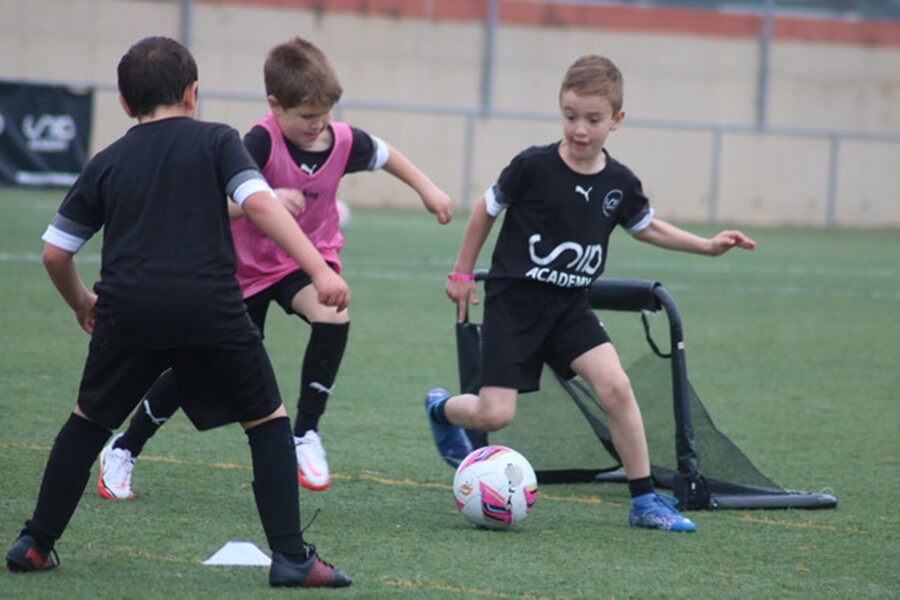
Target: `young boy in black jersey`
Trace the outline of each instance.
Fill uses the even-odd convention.
[[[341,178],[347,173],[384,168],[419,194],[426,209],[435,214],[439,223],[447,224],[452,218],[450,199],[401,153],[375,136],[331,119],[331,111],[342,95],[342,88],[327,58],[315,45],[298,37],[274,47],[268,54],[263,71],[270,112],[251,129],[243,140],[260,169],[328,264],[338,273],[342,270],[339,254],[343,244],[335,195]],[[327,489],[332,478],[318,432],[319,421],[331,393],[348,338],[349,314],[320,302],[305,272],[234,207],[232,227],[237,257],[237,274],[252,321],[264,332],[267,310],[273,301],[310,324],[311,332],[302,366],[294,436],[300,485],[315,492]],[[166,373],[148,394],[143,406],[135,414],[127,430],[113,438],[102,454],[98,491],[102,497],[115,500],[134,498],[131,482],[134,461],[151,435],[177,410],[179,403],[171,373]]]
[[[591,55],[578,59],[564,75],[559,96],[563,128],[563,140],[546,146],[530,147],[515,157],[472,210],[454,268],[444,291],[458,305],[458,320],[463,321],[469,302],[478,303],[472,274],[478,255],[497,215],[506,209],[485,286],[485,304],[482,327],[481,386],[479,393],[453,396],[440,387],[429,391],[424,401],[437,447],[444,461],[455,467],[472,450],[463,428],[493,432],[507,425],[514,417],[518,393],[537,390],[544,362],[567,379],[577,374],[590,384],[608,415],[614,444],[621,457],[632,497],[630,525],[674,531],[695,531],[695,526],[654,490],[643,422],[631,385],[613,346],[589,304],[588,287],[604,271],[610,233],[617,224],[638,239],[668,249],[718,256],[735,247],[754,249],[755,243],[739,231],[724,231],[706,240],[656,218],[637,177],[603,149],[607,137],[624,119],[622,75],[615,65],[606,58]]]
[[[259,332],[248,317],[234,273],[235,259],[226,204],[229,196],[310,275],[320,303],[343,311],[351,296],[345,281],[328,265],[278,201],[232,127],[195,120],[198,84],[196,63],[186,48],[165,37],[148,37],[136,42],[118,63],[118,86],[123,109],[138,122],[125,135],[92,158],[71,188],[44,235],[43,261],[49,276],[91,339],[74,411],[60,431],[50,452],[34,513],[6,555],[8,570],[21,572],[50,570],[59,564],[53,547],[64,531],[85,488],[93,464],[110,435],[141,400],[143,393],[163,371],[171,368],[186,399],[185,410],[199,430],[238,421],[245,430],[252,454],[254,496],[273,558],[268,580],[272,586],[341,587],[351,584],[349,576],[321,560],[301,534],[295,459],[289,421]],[[90,292],[78,275],[73,256],[102,227],[103,239],[100,279]]]

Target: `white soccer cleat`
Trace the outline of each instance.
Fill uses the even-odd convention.
[[[129,450],[113,448],[114,443],[124,434],[120,433],[112,437],[100,454],[100,466],[97,487],[100,496],[105,499],[114,500],[132,500],[136,497],[131,486],[131,478],[135,460],[133,459]]]
[[[325,457],[326,455],[319,436],[314,430],[308,430],[303,437],[294,437],[298,469],[298,479],[301,486],[312,491],[322,491],[328,488],[331,482],[330,471]]]

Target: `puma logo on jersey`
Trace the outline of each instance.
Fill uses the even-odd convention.
[[[578,193],[584,196],[586,202],[590,202],[590,194],[593,188],[592,187],[585,189],[580,185],[576,185],[575,190]]]
[[[317,167],[316,163],[311,166],[310,166],[304,163],[300,165],[300,169],[304,172],[310,175],[313,175],[315,170]]]

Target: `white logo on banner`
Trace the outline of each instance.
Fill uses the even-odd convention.
[[[28,142],[29,149],[36,152],[64,152],[68,150],[69,142],[77,136],[77,129],[73,118],[69,115],[53,115],[45,114],[36,119],[31,115],[25,115],[22,124],[22,130]]]

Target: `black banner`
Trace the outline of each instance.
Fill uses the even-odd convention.
[[[30,186],[69,186],[75,181],[87,161],[93,100],[93,92],[89,89],[75,89],[62,86],[41,85],[13,82],[0,82],[0,184]]]

